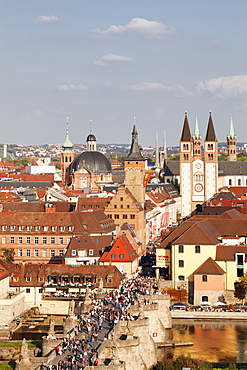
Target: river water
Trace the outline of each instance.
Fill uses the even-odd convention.
[[[247,363],[247,322],[226,322],[218,321],[210,322],[194,321],[183,323],[179,320],[173,320],[172,337],[173,340],[193,342],[194,346],[186,346],[166,349],[166,353],[172,354],[176,356],[181,354],[186,355],[190,355],[193,357],[203,359],[210,362],[234,362]]]

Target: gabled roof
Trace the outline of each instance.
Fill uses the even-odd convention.
[[[79,256],[78,251],[81,250],[86,250],[93,249],[94,253],[93,252],[93,257],[100,257],[102,249],[108,248],[110,244],[111,244],[113,239],[112,235],[104,235],[94,236],[86,235],[84,236],[77,236],[72,238],[67,248],[64,258],[69,258],[73,257],[76,258]],[[77,252],[75,252],[74,251],[72,255],[72,250]]]
[[[188,120],[187,113],[186,111],[185,115],[183,128],[181,137],[180,141],[182,142],[187,141],[191,141],[192,139],[191,133],[190,130]]]
[[[0,281],[11,275],[11,272],[8,267],[8,264],[6,263],[1,259],[0,260]]]
[[[132,262],[139,257],[133,245],[130,242],[125,234],[123,234],[118,236],[115,242],[109,251],[104,252],[102,256],[99,260],[101,262],[108,262],[112,261],[113,263],[116,262]],[[112,258],[112,255],[115,255],[115,258]],[[122,258],[119,257],[122,255]]]
[[[191,245],[189,244],[196,245],[194,244],[205,245],[214,245],[219,243],[218,237],[221,235],[211,223],[209,220],[203,220],[199,222],[194,224],[187,230],[178,238],[172,243],[175,244],[186,244]]]
[[[215,133],[214,126],[211,113],[210,111],[209,121],[208,122],[207,130],[205,138],[205,141],[217,141],[216,135]]]
[[[194,275],[221,275],[225,274],[225,272],[210,256],[207,260],[194,271]]]
[[[246,216],[242,214],[234,208],[232,209],[231,209],[225,212],[221,215],[218,217],[221,219],[246,219]]]

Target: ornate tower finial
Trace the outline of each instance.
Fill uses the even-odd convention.
[[[92,134],[92,127],[93,123],[91,119],[90,121],[90,134]]]

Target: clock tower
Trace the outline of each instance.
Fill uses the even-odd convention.
[[[127,157],[124,162],[125,180],[125,184],[126,188],[128,188],[131,193],[144,209],[145,195],[145,188],[144,184],[145,170],[145,164],[146,160],[141,153],[141,149],[138,143],[138,135],[135,123],[134,124],[132,134],[132,142],[130,151]]]

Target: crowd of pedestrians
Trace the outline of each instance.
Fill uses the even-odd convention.
[[[114,339],[114,326],[121,320],[134,320],[137,318],[130,315],[129,309],[131,305],[148,304],[152,303],[152,296],[157,290],[156,280],[154,278],[136,277],[128,280],[124,283],[120,285],[118,289],[104,294],[104,298],[96,299],[92,294],[91,299],[90,310],[83,314],[77,315],[77,323],[69,337],[64,338],[61,344],[55,348],[57,356],[55,360],[46,366],[41,364],[41,369],[56,370],[83,370],[88,365],[98,366],[98,350],[100,346],[105,339]]]

